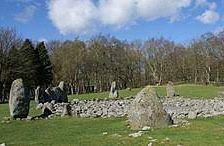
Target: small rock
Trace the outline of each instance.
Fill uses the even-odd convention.
[[[107,135],[108,133],[107,132],[103,132],[103,135]]]
[[[26,120],[31,120],[33,118],[31,116],[27,116]]]
[[[5,143],[1,143],[3,144],[0,144],[0,146],[6,146]]]
[[[197,117],[197,113],[192,111],[191,110],[188,114],[188,118],[191,119],[195,119]]]
[[[163,140],[168,141],[169,141],[171,140],[167,137]]]
[[[156,142],[158,140],[156,139],[153,139],[148,141],[152,142]]]
[[[129,137],[134,137],[134,138],[142,136],[143,132],[144,131],[140,131],[136,133],[129,134]]]
[[[42,109],[43,105],[41,102],[40,105],[39,103],[36,107],[36,110],[41,109]]]
[[[152,143],[149,143],[148,146],[152,146]]]
[[[147,131],[151,129],[152,128],[148,126],[144,126],[142,129],[143,131]]]
[[[170,125],[169,128],[173,128],[178,127],[178,125]]]

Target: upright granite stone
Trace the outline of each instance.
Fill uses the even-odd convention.
[[[50,101],[55,100],[57,102],[68,102],[68,99],[66,89],[65,84],[62,80],[62,82],[60,82],[59,86],[55,87],[51,88],[53,87],[48,87],[45,91],[45,93],[44,98],[46,99],[45,102],[52,102]]]
[[[61,81],[58,86],[62,91],[65,91],[66,90],[65,83],[64,81]]]
[[[57,98],[56,101],[61,102],[68,102],[67,91],[66,90],[66,86],[64,82],[65,81],[61,81],[58,86],[59,87],[54,87],[53,90],[55,93]]]
[[[175,92],[173,84],[171,81],[169,81],[166,87],[167,97],[174,97],[175,96]]]
[[[40,86],[38,86],[35,90],[35,98],[34,98],[36,103],[38,104],[39,103],[40,91]]]
[[[157,128],[161,128],[166,127],[170,124],[172,124],[172,120],[170,116],[166,112],[163,108],[162,104],[160,101],[154,88],[148,86],[138,93],[136,97],[131,104],[129,108],[128,115],[129,122],[132,129],[135,130],[139,130],[146,126]]]
[[[38,86],[35,90],[35,102],[38,104],[43,102],[44,100],[44,91],[42,87]]]
[[[116,86],[116,82],[114,82],[116,81],[112,82],[110,91],[109,98],[118,98],[119,96],[119,94]]]
[[[63,117],[67,115],[69,116],[73,115],[71,113],[71,107],[68,103],[64,103],[63,106],[62,115],[61,116]]]
[[[9,105],[10,112],[10,116],[15,119],[16,118],[27,118],[29,111],[29,102],[30,104],[29,92],[28,92],[26,87],[24,87],[23,81],[22,79],[18,79],[14,81],[13,81],[10,92]]]

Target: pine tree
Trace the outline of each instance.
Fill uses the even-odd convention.
[[[18,73],[20,78],[21,77],[23,79],[25,84],[30,87],[34,87],[36,85],[37,79],[37,70],[39,67],[39,65],[37,55],[35,50],[33,46],[31,41],[28,39],[26,39],[23,44],[20,50],[19,51],[20,65],[18,69],[19,71]]]
[[[37,44],[36,49],[38,56],[38,60],[40,64],[39,68],[38,69],[38,85],[43,85],[47,86],[47,85],[51,84],[51,83],[53,79],[52,65],[49,57],[48,52],[45,46],[44,42],[39,42],[41,43]]]
[[[14,46],[9,50],[9,52],[7,58],[8,62],[7,60],[7,67],[8,69],[7,74],[7,78],[5,82],[5,90],[6,90],[5,92],[9,93],[11,86],[12,82],[16,79],[20,77],[19,75],[20,71],[19,69],[21,64],[20,63],[20,59],[19,59],[20,57],[18,49]]]

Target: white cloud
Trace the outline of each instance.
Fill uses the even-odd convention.
[[[15,16],[15,20],[16,20],[20,22],[25,23],[32,19],[34,15],[37,8],[35,8],[37,7],[33,5],[29,5],[25,7],[21,12],[16,15]]]
[[[154,20],[162,17],[167,18],[168,18],[171,20],[172,20],[177,17],[180,13],[182,9],[183,8],[187,7],[191,4],[191,0],[165,0],[167,1],[161,0],[138,0],[138,1],[137,5],[140,16],[141,16],[146,19],[150,20]]]
[[[94,4],[89,0],[51,0],[49,3],[49,16],[55,26],[59,29],[62,34],[75,33],[86,33],[94,24],[92,23],[94,20],[97,14],[96,8]]]
[[[217,4],[214,2],[210,3],[209,2],[208,6],[210,10],[215,10],[217,8]]]
[[[119,26],[117,27],[124,25],[129,22],[134,20],[137,16],[136,11],[136,7],[135,0],[122,0],[118,2],[117,0],[102,0],[100,1],[99,2],[99,10],[98,8],[99,14],[99,18],[102,23],[106,25],[110,25]]]
[[[196,0],[195,2],[195,6],[198,7],[207,7],[211,10],[212,10],[216,9],[217,5],[215,2],[209,2],[206,0]]]
[[[70,34],[68,33],[75,34],[81,34],[86,33],[91,30],[96,26],[107,26],[120,27],[132,24],[140,19],[151,21],[161,18],[165,18],[173,22],[174,21],[180,18],[182,9],[190,6],[192,0],[119,0],[121,1],[115,0],[98,0],[97,3],[92,0],[50,0],[48,4],[49,10],[49,15],[50,19],[54,25],[58,28],[61,33],[66,34]]]
[[[206,10],[204,13],[199,16],[196,17],[196,19],[205,24],[211,24],[217,22],[220,18],[219,14],[216,12],[212,10]]]
[[[198,7],[202,7],[207,5],[208,4],[207,0],[196,0],[195,2],[195,6]]]
[[[200,15],[196,17],[197,20],[205,24],[212,24],[216,22],[220,19],[220,16],[218,12],[216,12],[217,4],[214,2],[210,2],[206,0],[196,0],[196,7],[207,7],[207,10],[205,12]]]

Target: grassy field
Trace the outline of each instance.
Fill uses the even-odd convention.
[[[179,144],[186,146],[205,146],[209,145],[214,146],[220,146],[224,144],[224,117],[219,117],[204,119],[198,119],[190,122],[191,124],[187,126],[183,127],[172,128],[158,129],[154,129],[147,132],[140,137],[136,138],[130,137],[128,135],[135,132],[127,128],[127,124],[126,119],[122,118],[99,119],[72,118],[66,117],[68,118],[59,118],[48,120],[26,121],[13,121],[9,123],[0,123],[0,143],[6,143],[7,146],[13,145],[16,146],[26,146],[30,145],[35,146],[67,146],[71,145],[78,146],[147,146],[148,143],[150,143],[150,136],[153,139],[157,139],[157,141],[153,142],[153,145],[158,146],[175,146]],[[6,105],[1,105],[1,116],[5,115],[6,112],[2,113],[4,109],[7,109]],[[106,135],[102,134],[107,131]]]
[[[137,131],[130,130],[127,126],[127,119],[123,118],[110,118],[106,119],[96,118],[97,119],[91,118],[87,119],[83,118],[66,117],[64,118],[60,118],[44,120],[28,121],[10,121],[10,123],[0,123],[0,144],[5,142],[7,146],[13,145],[16,146],[26,146],[30,145],[35,146],[48,146],[52,145],[61,146],[101,146],[146,146],[150,141],[150,137],[157,140],[153,142],[153,146],[175,146],[179,145],[190,146],[219,146],[224,145],[224,117],[218,117],[203,119],[199,119],[190,121],[191,124],[185,127],[158,129],[154,129],[147,132],[140,137],[136,138],[130,137],[128,135]],[[190,96],[195,97],[195,96],[208,98],[216,96],[217,92],[222,89],[220,87],[210,86],[183,85],[175,87],[179,94],[186,96]],[[106,92],[98,94],[85,94],[72,97],[73,98],[89,99],[92,98],[104,98],[109,93]],[[9,116],[8,104],[0,104],[0,120],[2,121],[3,117]],[[119,93],[124,97],[134,95],[141,89],[134,89],[131,91],[123,90]],[[35,109],[35,104],[31,101],[30,117],[41,113]],[[160,96],[165,95],[165,87],[157,87],[157,90]],[[107,134],[102,134],[107,131]]]
[[[220,87],[209,85],[211,86],[198,85],[186,84],[184,85],[179,85],[175,86],[175,91],[176,91],[178,95],[186,97],[195,98],[211,98],[216,97],[218,96],[218,92],[223,90],[224,92],[224,87]],[[108,98],[109,94],[109,92],[100,92],[102,93],[97,93],[83,94],[70,96],[70,99],[78,98],[79,99],[92,99],[97,98],[101,99]],[[124,90],[120,90],[119,92],[119,96],[122,98],[130,96],[134,96],[142,89],[140,88],[135,88],[130,91],[126,89]],[[166,94],[166,86],[154,86],[159,96],[165,96]]]

